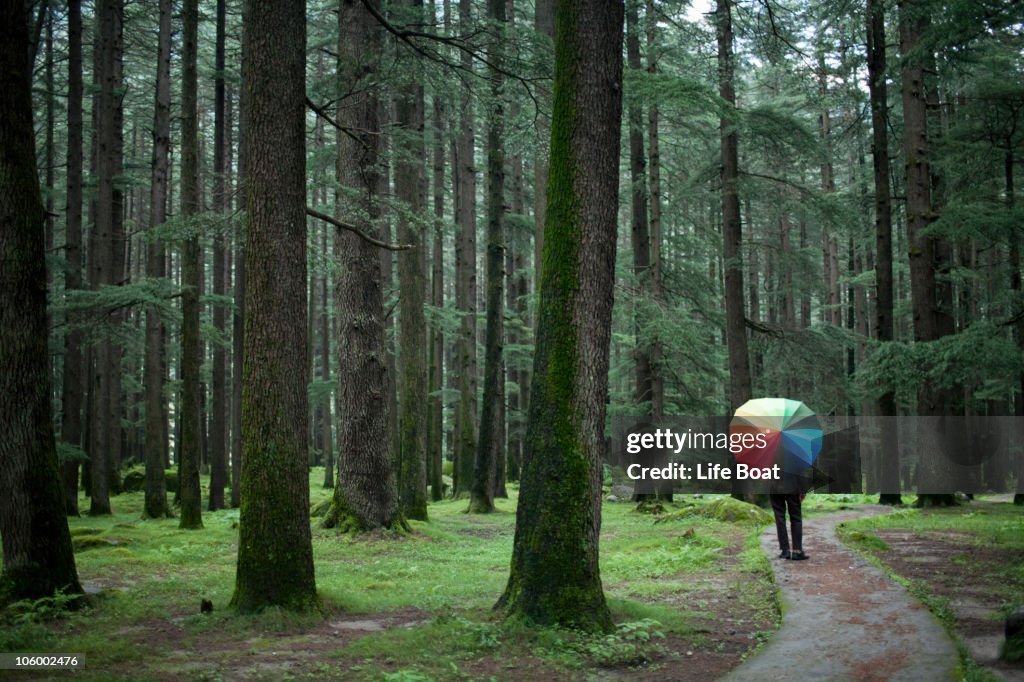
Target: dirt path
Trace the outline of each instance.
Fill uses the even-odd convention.
[[[774,558],[779,554],[774,525],[761,536],[762,547],[770,557],[781,594],[784,615],[781,628],[759,653],[734,670],[725,680],[832,680],[836,681],[951,680],[958,658],[955,646],[929,611],[879,570],[847,550],[836,537],[835,526],[844,521],[888,511],[885,507],[868,507],[861,510],[815,517],[804,522],[804,546],[811,559],[797,562]]]

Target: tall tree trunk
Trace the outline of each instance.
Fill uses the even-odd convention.
[[[115,186],[119,161],[116,157],[120,140],[119,85],[117,62],[123,16],[123,0],[103,0],[97,8],[94,56],[94,79],[99,82],[94,104],[94,162],[96,166],[95,218],[89,241],[89,271],[91,288],[95,290],[116,284],[114,277],[120,209],[120,192]],[[119,350],[112,341],[105,339],[95,344],[90,353],[92,362],[89,399],[90,515],[110,514],[110,471],[115,451],[120,445],[120,421],[110,408],[120,394]]]
[[[225,507],[224,491],[227,474],[227,423],[228,417],[227,350],[220,342],[214,344],[213,354],[210,435],[208,445],[209,451],[210,475],[208,509],[214,511]],[[225,34],[226,12],[225,0],[217,0],[216,9],[215,50],[213,190],[214,208],[220,214],[227,215],[228,200],[225,182],[225,62]],[[224,305],[218,301],[226,294],[228,274],[227,253],[223,231],[218,228],[213,239],[213,293],[219,299],[213,306],[212,316],[214,328],[221,335],[225,334],[227,313]]]
[[[444,243],[443,238],[445,191],[444,181],[445,163],[445,140],[446,130],[444,101],[440,93],[435,92],[433,96],[433,113],[434,135],[432,180],[433,186],[433,206],[434,212],[431,269],[431,305],[438,311],[444,306]],[[444,336],[441,325],[436,320],[430,331],[429,391],[431,395],[429,405],[428,470],[431,498],[432,502],[444,499],[443,466],[444,438],[443,425],[444,403],[440,394],[444,386]],[[450,3],[445,2],[446,22]]]
[[[183,314],[181,345],[181,398],[180,402],[181,440],[178,459],[179,471],[180,529],[202,528],[200,481],[199,474],[202,445],[201,389],[202,341],[200,334],[200,308],[201,264],[199,236],[191,233],[185,240],[182,254]],[[199,213],[199,174],[197,76],[198,0],[185,0],[183,11],[182,93],[181,98],[182,113],[181,210],[185,217]]]
[[[827,229],[822,230],[822,245],[823,267],[825,284],[824,319],[837,328],[842,326],[841,299],[839,281],[838,241],[834,231]],[[826,194],[835,194],[834,168],[832,160],[831,127],[830,114],[826,104],[819,116],[819,137],[822,143],[823,155],[820,170],[822,191]],[[827,82],[828,75],[823,49],[819,54],[818,64],[819,74],[819,94],[824,102],[828,97]]]
[[[398,478],[400,510],[408,519],[427,520],[426,482],[427,380],[427,358],[426,325],[424,313],[426,281],[425,263],[426,241],[422,232],[407,215],[400,215],[398,223],[398,238],[401,243],[414,246],[398,255],[400,375]],[[397,143],[398,151],[395,172],[395,191],[397,198],[405,204],[409,213],[418,216],[423,214],[425,198],[424,167],[424,99],[423,86],[417,83],[408,85],[398,97],[396,104],[397,125],[403,132],[402,140]],[[407,4],[418,17],[422,12],[423,0],[409,0]]]
[[[339,335],[346,342],[338,344],[338,472],[332,507],[323,525],[349,531],[399,527],[405,522],[400,514],[389,417],[390,403],[385,346],[384,282],[380,255],[374,246],[347,231],[335,236],[335,256],[340,264],[335,289],[337,303]],[[350,91],[338,109],[338,121],[356,134],[357,140],[338,132],[337,176],[342,185],[349,188],[355,204],[346,214],[366,233],[379,238],[383,222],[382,195],[386,190],[386,178],[381,171],[380,156],[383,151],[381,105],[374,83],[377,77],[377,62],[382,46],[381,27],[358,0],[344,0],[339,15],[339,79]],[[342,211],[342,195],[336,197],[337,208]],[[379,9],[379,0],[369,0],[373,9]]]
[[[648,166],[650,213],[651,273],[650,278],[652,295],[656,303],[661,303],[663,297],[662,276],[662,217],[661,194],[661,167],[659,125],[659,111],[656,102],[652,102],[648,109],[648,118],[649,162]],[[662,353],[660,340],[656,336],[651,340],[649,359],[651,367],[651,414],[656,417],[664,415],[664,383],[659,367]],[[647,69],[650,74],[657,74],[657,61],[658,57],[656,9],[653,0],[646,0],[646,31],[648,64]]]
[[[164,470],[164,433],[163,416],[166,411],[166,402],[163,394],[165,373],[165,328],[157,306],[150,306],[146,312],[146,342],[144,364],[145,418],[145,466],[146,470],[144,516],[151,518],[160,518],[171,515],[166,496],[166,482]],[[172,0],[161,0],[159,24],[150,203],[150,229],[157,228],[166,221],[168,170],[169,166],[171,89],[170,84]],[[152,239],[147,242],[146,275],[150,278],[162,278],[166,276],[165,267],[166,253],[161,239]]]
[[[893,257],[888,136],[885,23],[884,0],[867,0],[868,37],[868,81],[872,122],[872,146],[875,207],[876,338],[882,343],[891,342],[895,339],[894,330]],[[895,421],[896,403],[894,392],[888,391],[878,399],[877,409],[882,425],[879,476],[880,493],[879,504],[901,505],[898,437]]]
[[[459,341],[457,347],[457,370],[460,399],[456,425],[456,445],[453,474],[454,496],[469,494],[472,484],[477,435],[477,362],[476,355],[477,333],[476,220],[475,120],[472,94],[466,89],[461,100],[461,133],[458,139],[456,153],[458,181],[456,187],[458,236],[456,244],[456,305],[460,315]],[[459,0],[460,31],[469,32],[471,19],[471,0]],[[472,58],[464,52],[461,65],[465,69],[472,69]]]
[[[536,118],[536,143],[534,149],[534,256],[535,274],[534,289],[539,292],[541,287],[543,244],[547,207],[546,187],[548,183],[550,130],[549,119],[544,115],[550,112],[551,92],[546,81],[541,81],[538,90],[538,106],[542,108],[542,114]],[[555,22],[556,0],[535,0],[534,29],[545,40],[544,47],[550,50],[555,34]]]
[[[504,460],[505,450],[504,417],[505,383],[503,355],[504,323],[505,187],[504,112],[504,90],[502,42],[506,20],[506,0],[487,0],[488,16],[499,33],[489,50],[491,96],[487,135],[487,215],[485,356],[483,405],[475,459],[473,483],[468,511],[472,513],[489,513],[495,510],[494,501],[499,460]]]
[[[69,292],[82,288],[82,196],[83,132],[82,29],[81,6],[80,0],[68,0],[68,102],[67,125],[67,213],[65,237],[65,257],[66,261],[65,290]],[[82,349],[83,334],[74,327],[76,319],[68,316],[72,327],[65,339],[62,396],[61,440],[80,449],[85,445],[82,426],[83,399],[85,388],[83,373],[84,361]],[[78,516],[78,488],[79,460],[70,460],[61,465],[66,511],[68,515]]]
[[[233,293],[235,307],[232,320],[232,362],[233,366],[232,381],[231,476],[231,508],[239,508],[241,503],[241,474],[244,451],[242,436],[242,391],[244,372],[244,341],[246,282],[246,265],[245,246],[247,239],[246,232],[240,227],[235,230],[234,241],[234,272]],[[238,177],[236,199],[236,210],[247,210],[246,159],[244,146],[239,145],[238,158]],[[239,140],[243,139],[247,125],[244,114],[246,110],[244,88],[239,89]],[[243,83],[245,79],[245,68],[244,63],[241,67]]]
[[[636,93],[629,98],[627,106],[629,134],[631,194],[631,242],[633,253],[633,270],[642,293],[649,289],[650,265],[650,237],[648,224],[646,159],[644,145],[643,110]],[[643,331],[646,321],[638,311],[634,323],[636,335],[635,360],[635,390],[634,399],[637,404],[650,403],[652,395],[652,371],[647,343]],[[626,43],[627,67],[638,74],[642,69],[640,50],[638,0],[626,0]]]
[[[0,414],[0,490],[0,535],[2,539],[4,600],[37,599],[61,590],[71,594],[81,592],[66,518],[53,429],[47,344],[44,209],[38,183],[31,104],[32,70],[28,55],[27,19],[24,2],[7,2],[0,5],[0,83],[4,95],[0,100],[0,213],[0,317]]]
[[[723,230],[723,261],[725,286],[726,332],[730,381],[729,388],[730,407],[734,411],[751,397],[751,380],[745,323],[742,251],[742,233],[738,187],[738,138],[732,112],[736,103],[734,84],[733,43],[731,8],[732,0],[717,0],[716,14],[718,49],[718,71],[720,95],[730,110],[720,120],[721,144],[721,191]]]
[[[555,623],[590,630],[611,630],[612,622],[602,589],[599,567],[600,498],[611,317],[614,282],[621,113],[623,5],[596,0],[559,0],[549,182],[541,293],[531,399],[510,576],[498,605],[508,613],[542,625]]]
[[[929,342],[941,337],[943,324],[936,284],[937,239],[924,233],[936,217],[932,202],[929,139],[927,127],[926,89],[924,60],[919,53],[918,42],[929,21],[918,4],[899,2],[900,49],[903,56],[901,75],[904,133],[906,207],[914,339],[918,342]],[[922,416],[942,416],[947,408],[943,394],[933,382],[926,379],[918,390],[918,414]],[[929,495],[918,493],[918,505],[945,504],[952,502],[952,495]],[[935,452],[933,457],[923,457],[917,473],[925,481],[941,453]]]
[[[246,0],[243,5],[244,123],[243,143],[249,232],[246,247],[246,316],[242,410],[243,463],[237,572],[232,606],[246,613],[273,605],[302,611],[317,604],[309,512],[308,445],[308,366],[304,353],[294,350],[307,348],[306,297],[307,268],[305,202],[305,70],[306,34],[304,5],[287,0]]]
[[[323,275],[319,278],[320,290],[320,331],[319,346],[321,369],[321,380],[326,383],[331,381],[330,341],[331,337],[331,322],[330,307],[331,301],[328,269],[326,267]],[[335,487],[334,464],[335,459],[334,452],[332,405],[332,394],[328,391],[323,398],[320,436],[325,473],[323,487],[330,490]],[[320,250],[324,261],[328,261],[328,233],[329,227],[325,224],[322,229],[320,239]]]

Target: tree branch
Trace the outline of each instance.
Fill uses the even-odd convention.
[[[362,231],[357,227],[351,224],[343,222],[333,217],[306,206],[306,214],[313,217],[328,223],[338,228],[350,231],[368,243],[387,250],[394,251],[408,250],[415,245],[410,244],[390,244],[376,239]]]

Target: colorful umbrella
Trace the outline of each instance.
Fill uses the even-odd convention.
[[[822,430],[816,415],[803,402],[782,398],[758,398],[744,403],[736,412],[730,424],[730,442],[741,442],[743,448],[738,452],[733,451],[737,462],[761,468],[778,464],[785,473],[800,474],[813,465],[821,451],[822,439]],[[754,438],[742,438],[748,433]]]

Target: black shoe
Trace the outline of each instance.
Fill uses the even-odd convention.
[[[805,560],[809,559],[808,555],[801,550],[797,551],[793,551],[788,558],[792,560]]]
[[[782,550],[779,555],[779,558],[784,559],[789,559],[791,558],[791,554],[790,550]]]

